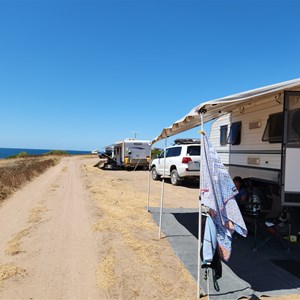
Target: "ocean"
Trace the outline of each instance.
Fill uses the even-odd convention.
[[[16,155],[21,152],[25,152],[31,155],[40,155],[47,152],[54,150],[52,149],[32,149],[14,148],[0,148],[0,159],[15,155]],[[61,150],[66,152],[71,155],[89,154],[92,152],[88,151],[84,151],[68,150]]]

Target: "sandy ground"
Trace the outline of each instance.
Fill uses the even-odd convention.
[[[147,171],[128,172],[124,171],[104,171],[93,167],[99,158],[70,157],[62,159],[61,163],[48,170],[4,202],[0,209],[0,299],[147,299],[151,298],[166,299],[195,299],[196,284],[170,248],[166,239],[158,240],[158,229],[145,209],[147,202]],[[153,190],[150,206],[158,206],[160,194],[160,182],[151,182]],[[169,184],[165,191],[166,197],[165,206],[179,205],[180,201],[167,196],[167,189],[172,188]],[[182,199],[186,201],[186,188],[179,189]],[[189,201],[191,207],[198,205],[195,199]]]
[[[93,167],[99,158],[75,157],[68,157],[37,178],[4,202],[0,208],[0,299],[174,299],[196,299],[196,283],[173,252],[165,238],[158,240],[158,229],[145,207],[147,205],[148,171],[106,171]],[[198,188],[189,186],[175,187],[165,183],[164,207],[197,207]],[[151,181],[151,191],[150,206],[159,206],[160,201],[161,183]],[[292,297],[280,299],[298,299]]]

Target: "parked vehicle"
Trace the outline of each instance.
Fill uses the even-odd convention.
[[[184,179],[199,179],[200,169],[200,141],[192,139],[176,139],[173,146],[166,148],[166,156],[164,151],[155,159],[151,162],[152,180],[159,180],[163,176],[170,177],[172,185],[180,185]]]
[[[281,211],[283,206],[300,206],[300,186],[299,182],[300,172],[300,80],[298,86],[294,84],[293,89],[278,91],[265,92],[248,103],[236,100],[236,105],[231,112],[216,119],[211,127],[210,139],[225,165],[227,166],[232,177],[241,176],[251,189],[252,201],[255,201],[258,209],[263,208]],[[253,92],[253,97],[257,96]]]
[[[131,138],[121,140],[112,145],[113,149],[112,157],[116,160],[117,166],[122,168],[129,169],[141,168],[148,169],[150,161],[150,151],[151,147],[150,145],[150,141],[146,140],[139,140]]]
[[[99,150],[97,149],[93,150],[92,149],[91,154],[98,154],[99,152]]]
[[[107,146],[104,151],[99,151],[98,155],[100,159],[100,160],[95,166],[100,168],[101,169],[106,169],[115,170],[120,169],[115,158],[113,156],[113,147],[111,146]]]

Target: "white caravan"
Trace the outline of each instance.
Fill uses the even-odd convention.
[[[150,141],[146,140],[139,140],[132,138],[128,138],[121,141],[116,142],[113,146],[113,157],[116,161],[118,166],[127,169],[135,168],[140,167],[145,168],[145,169],[149,167],[150,157]]]
[[[180,119],[162,130],[161,134],[152,141],[152,145],[162,139],[196,127],[204,123],[215,120],[212,125],[210,137],[223,162],[227,166],[232,177],[236,176],[251,179],[247,181],[253,186],[254,194],[264,206],[274,210],[274,206],[300,206],[300,78],[298,78],[233,95],[201,103]]]
[[[240,176],[245,179],[249,179],[259,203],[266,208],[272,208],[280,210],[280,199],[283,206],[300,206],[300,88],[300,84],[291,90],[283,90],[278,93],[268,93],[250,101],[241,103],[235,107],[227,114],[220,117],[214,121],[211,127],[210,140],[219,154],[222,161],[228,168],[231,176]]]

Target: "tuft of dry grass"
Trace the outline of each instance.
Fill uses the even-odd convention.
[[[102,232],[108,230],[109,230],[110,226],[108,223],[109,222],[104,222],[101,220],[97,221],[92,227],[92,229],[94,232],[97,231]]]
[[[42,219],[42,218],[41,214],[46,211],[49,210],[44,206],[42,207],[37,207],[32,209],[29,216],[28,221],[28,223],[36,223],[41,221]]]
[[[3,284],[3,281],[13,277],[16,276],[21,276],[23,277],[27,275],[27,274],[26,270],[11,263],[6,263],[8,264],[0,265],[0,288]]]
[[[16,235],[12,240],[8,241],[8,245],[5,251],[6,254],[11,255],[15,255],[25,251],[21,249],[21,239],[29,234],[29,229],[31,228],[27,228],[16,234]]]
[[[107,293],[108,293],[109,289],[115,285],[117,279],[115,273],[115,264],[116,266],[115,259],[115,254],[113,250],[111,249],[110,248],[106,255],[99,264],[97,268],[96,274],[97,276],[97,285],[101,288]]]
[[[62,170],[62,172],[67,172],[68,171],[68,167],[64,167]]]
[[[44,172],[50,167],[56,165],[59,161],[59,157],[27,157],[29,158],[16,159],[2,160],[0,166],[0,176],[1,180],[0,185],[0,202],[9,196],[16,190],[23,186],[26,183],[30,181],[34,178],[40,174]]]

